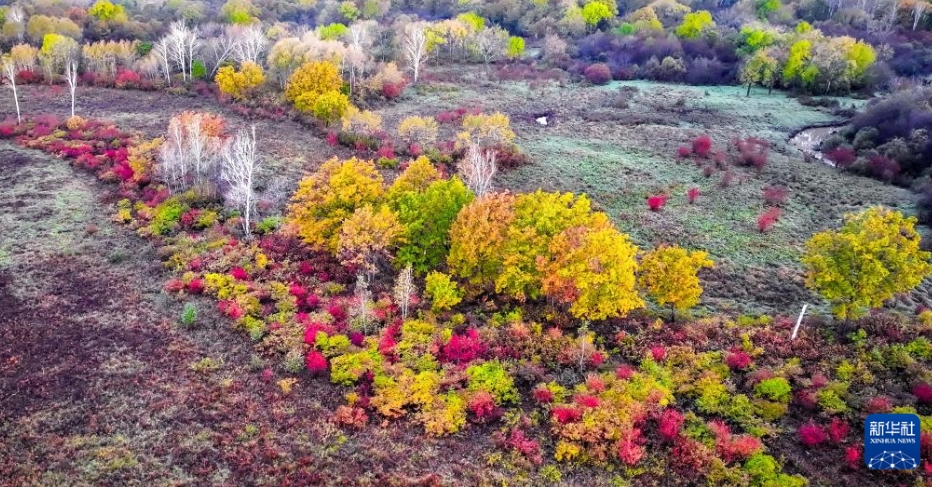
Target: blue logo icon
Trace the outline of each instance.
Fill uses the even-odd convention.
[[[864,460],[869,469],[876,470],[908,470],[917,468],[920,460],[920,421],[918,416],[914,414],[872,414],[866,418],[864,426]]]

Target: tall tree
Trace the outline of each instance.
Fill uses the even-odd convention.
[[[242,226],[244,234],[248,239],[251,235],[251,220],[255,210],[255,174],[259,165],[255,125],[248,130],[242,130],[225,144],[221,153],[222,159],[221,178],[228,186],[224,196],[228,204],[240,211],[242,219]]]

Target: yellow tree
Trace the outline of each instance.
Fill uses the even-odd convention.
[[[577,226],[566,229],[551,240],[549,247],[550,258],[537,258],[537,267],[543,275],[542,288],[544,294],[560,303],[570,304],[569,312],[578,319],[595,320],[621,316],[644,305],[636,289],[637,249],[626,236],[613,227],[604,213],[595,213],[591,224],[587,226]]]
[[[701,251],[691,251],[675,246],[662,246],[645,254],[640,265],[640,286],[647,292],[648,296],[661,306],[669,304],[671,308],[671,319],[675,321],[675,310],[686,310],[696,305],[703,291],[697,274],[700,269],[714,266],[713,262],[708,258],[706,253]]]
[[[302,64],[289,78],[285,88],[285,97],[293,103],[298,110],[305,112],[311,112],[318,98],[326,92],[339,91],[343,83],[336,65],[327,61],[313,61]]]
[[[403,193],[412,191],[417,192],[423,192],[435,181],[441,179],[440,173],[426,156],[421,156],[410,162],[408,166],[405,170],[394,182],[389,190],[389,199],[395,199]]]
[[[503,264],[501,256],[508,238],[507,232],[514,218],[515,195],[508,193],[490,193],[474,200],[460,211],[450,229],[450,252],[447,259],[448,266],[452,274],[465,280],[474,288],[489,289],[493,287],[497,276],[501,273]]]
[[[337,253],[339,249],[340,229],[344,221],[359,208],[377,203],[383,196],[382,178],[371,161],[362,161],[354,158],[341,162],[335,157],[323,164],[316,173],[303,179],[293,197],[287,213],[287,220],[294,232],[313,248]]]
[[[371,276],[377,271],[379,261],[389,259],[391,250],[398,244],[404,230],[397,217],[387,206],[383,205],[376,210],[370,205],[366,205],[357,209],[341,226],[338,245],[338,254],[344,266],[354,266],[366,272]]]
[[[914,228],[915,218],[905,217],[899,212],[881,207],[873,207],[858,213],[846,215],[844,224],[840,230],[831,230],[815,234],[807,243],[807,249],[802,261],[807,270],[806,284],[830,302],[837,317],[847,319],[864,315],[869,309],[881,306],[884,301],[899,293],[906,292],[918,286],[924,278],[932,274],[932,266],[929,262],[930,253],[920,250],[920,237]]]
[[[221,92],[229,95],[236,100],[241,100],[245,98],[257,88],[263,84],[265,80],[264,71],[258,64],[250,61],[243,62],[239,71],[230,66],[221,67],[218,71],[215,80]]]

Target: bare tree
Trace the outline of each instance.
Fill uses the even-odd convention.
[[[209,65],[211,78],[215,75],[221,64],[232,57],[235,48],[237,43],[237,38],[231,29],[218,24],[207,24],[204,28],[205,41],[204,54]]]
[[[11,56],[7,55],[4,55],[0,64],[0,69],[2,67],[3,75],[10,85],[13,93],[17,116],[18,123],[22,122],[21,118],[20,107],[18,100],[16,81],[16,76],[17,72],[16,65]]]
[[[496,152],[492,149],[483,149],[477,144],[470,144],[465,156],[461,161],[459,165],[459,172],[467,185],[477,196],[482,196],[490,192],[492,188],[492,179],[497,171],[496,160]]]
[[[173,117],[169,123],[168,132],[165,140],[159,147],[159,163],[157,167],[159,176],[169,187],[173,191],[178,191],[187,187],[187,177],[188,169],[184,146],[185,132],[181,122],[177,117]]]
[[[351,315],[352,324],[361,329],[364,333],[368,334],[370,325],[374,322],[373,301],[373,296],[369,286],[369,282],[365,275],[361,273],[357,275],[357,279],[354,291],[354,299],[349,311]]]
[[[77,59],[73,59],[68,62],[66,68],[65,75],[71,98],[71,118],[75,117],[75,102],[76,88],[78,80]]]
[[[14,31],[19,42],[22,42],[24,37],[26,23],[25,22],[25,12],[17,5],[11,5],[6,13],[6,19],[4,27],[9,24]]]
[[[262,65],[260,60],[265,53],[269,45],[269,41],[259,26],[248,26],[246,27],[231,27],[234,37],[236,40],[233,46],[232,56],[240,64],[247,61]]]
[[[412,73],[414,84],[418,81],[423,65],[427,62],[429,55],[427,43],[427,22],[413,22],[404,26],[401,41],[402,52],[404,59]]]
[[[413,270],[410,264],[398,274],[393,291],[393,296],[397,305],[400,309],[402,316],[402,320],[406,320],[408,315],[412,297],[417,291],[413,281]]]
[[[916,30],[916,29],[924,14],[929,5],[928,0],[915,0],[913,4],[912,15],[913,13],[913,19],[912,30]]]
[[[224,197],[228,204],[241,211],[243,230],[248,239],[251,234],[250,220],[254,210],[256,196],[254,188],[254,178],[258,165],[258,156],[256,148],[256,142],[255,125],[249,130],[242,130],[225,144],[222,153],[222,162],[221,179],[229,185]]]
[[[168,35],[161,40],[165,43],[166,53],[171,60],[181,71],[183,81],[187,81],[189,78],[193,69],[194,56],[201,43],[199,37],[199,32],[198,27],[188,28],[184,21],[182,20],[171,24]]]
[[[507,31],[499,27],[495,27],[485,28],[476,35],[475,44],[476,51],[482,59],[485,65],[487,70],[491,62],[499,58],[503,55],[508,44],[509,37]]]
[[[149,55],[150,56],[155,59],[159,70],[164,74],[166,84],[171,85],[171,70],[170,66],[171,56],[171,50],[167,39],[163,39],[155,43]]]

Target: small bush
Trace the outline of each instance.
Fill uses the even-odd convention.
[[[708,158],[711,152],[712,143],[711,138],[707,135],[702,135],[697,137],[693,140],[691,145],[692,149],[692,153],[699,157],[704,158]]]
[[[439,311],[450,309],[462,300],[462,295],[456,283],[451,280],[449,275],[438,272],[432,272],[426,277],[425,293],[431,297],[432,303],[432,309]]]
[[[792,389],[787,380],[781,377],[767,379],[760,382],[755,386],[755,395],[761,397],[786,404],[790,402]]]
[[[797,432],[799,440],[803,445],[810,447],[818,446],[826,441],[826,435],[822,428],[811,422],[800,426]]]
[[[196,324],[197,318],[197,306],[193,303],[189,302],[184,305],[181,315],[180,320],[181,325],[187,328],[191,328]]]
[[[763,198],[768,205],[779,206],[785,204],[789,192],[786,187],[777,185],[778,186],[770,186],[763,189]]]
[[[665,205],[667,201],[668,197],[667,195],[652,195],[647,198],[647,205],[651,211],[660,211]]]
[[[764,233],[770,230],[771,227],[779,220],[781,212],[779,208],[774,207],[767,210],[758,217],[757,223],[759,232]]]
[[[699,188],[693,187],[694,188],[690,188],[687,192],[687,197],[688,201],[690,204],[694,204],[697,199],[700,195],[701,194]]]
[[[919,383],[914,386],[912,390],[913,395],[914,395],[919,403],[926,404],[932,404],[932,385],[924,383]]]
[[[603,85],[608,83],[612,79],[610,67],[603,63],[596,63],[587,67],[583,73],[586,80],[595,85]]]
[[[736,370],[743,370],[749,367],[752,362],[752,358],[746,353],[742,351],[735,351],[727,355],[725,361],[729,368]]]

